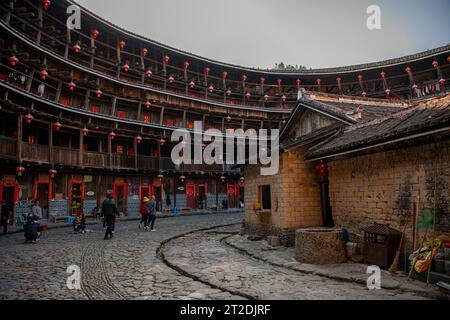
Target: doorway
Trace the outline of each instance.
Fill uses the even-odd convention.
[[[142,201],[143,198],[146,197],[150,199],[151,197],[151,186],[147,185],[141,185],[140,190],[140,200]]]
[[[329,183],[328,181],[324,181],[320,183],[320,188],[321,204],[323,223],[325,227],[334,227],[334,220],[332,214],[332,209],[329,194]]]
[[[156,211],[158,212],[162,212],[162,206],[163,186],[161,185],[154,185],[153,188],[153,195],[155,195],[156,205]]]
[[[84,192],[84,182],[81,180],[77,180],[73,179],[70,183],[69,189],[70,207],[70,214],[73,216],[80,216],[82,212],[83,208]]]
[[[206,207],[206,200],[207,189],[205,184],[199,184],[201,185],[197,185],[197,190],[196,194],[197,198],[197,208],[200,209],[205,209]]]
[[[34,188],[34,199],[39,201],[40,206],[42,209],[42,218],[47,219],[49,218],[49,199],[51,199],[51,186],[50,182],[41,182],[37,180],[36,180]]]
[[[194,209],[195,207],[195,185],[193,184],[187,184],[186,187],[186,204],[187,208]]]
[[[124,183],[114,183],[114,187],[113,194],[116,200],[116,204],[117,208],[120,213],[120,214],[124,214],[126,211],[126,184]]]
[[[1,182],[0,185],[0,203],[4,200],[11,214],[9,218],[10,220],[10,225],[12,225],[14,220],[13,214],[14,212],[14,207],[18,200],[19,194],[19,187],[18,183],[12,183],[7,182],[5,183]]]
[[[228,184],[227,187],[228,208],[235,208],[236,206],[236,189],[236,184]]]

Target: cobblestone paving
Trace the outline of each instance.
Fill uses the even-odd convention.
[[[196,274],[210,283],[218,287],[243,293],[252,297],[260,299],[349,299],[361,300],[426,299],[422,295],[412,293],[385,289],[369,291],[365,286],[360,284],[335,280],[282,267],[278,267],[263,261],[248,256],[227,245],[224,240],[230,235],[207,231],[190,234],[173,240],[164,245],[163,252],[166,259],[172,264],[189,273]]]
[[[74,235],[69,228],[49,230],[37,244],[24,244],[23,234],[14,234],[0,238],[0,299],[243,299],[225,291],[219,290],[180,274],[167,266],[158,258],[156,251],[162,241],[184,233],[199,229],[242,222],[242,214],[229,213],[160,219],[156,223],[157,232],[147,232],[137,228],[137,221],[117,222],[115,237],[109,241],[103,241],[102,225],[88,226],[93,231],[82,235]],[[82,290],[68,290],[66,284],[68,275],[66,271],[69,265],[77,265],[81,268]]]

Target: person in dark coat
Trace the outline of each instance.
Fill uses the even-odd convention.
[[[24,226],[25,243],[31,241],[31,243],[36,243],[37,240],[39,236],[39,225],[38,221],[39,217],[35,216],[32,211],[27,215],[27,220]]]
[[[107,196],[102,205],[102,213],[104,217],[107,226],[104,239],[107,240],[112,238],[113,236],[113,232],[115,220],[115,216],[119,214],[119,212],[116,206],[112,196],[109,192]]]
[[[157,231],[154,229],[154,225],[156,218],[156,205],[157,207],[156,199],[154,195],[152,195],[151,200],[146,203],[148,204],[146,204],[149,215],[148,220],[149,218],[149,223],[151,224],[150,229],[151,227],[151,231]]]
[[[3,200],[1,206],[1,219],[0,219],[2,227],[3,227],[3,234],[6,235],[8,231],[8,227],[9,221],[11,215],[10,208],[7,204],[6,201]]]

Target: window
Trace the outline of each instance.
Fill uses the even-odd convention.
[[[266,210],[270,210],[271,208],[271,190],[270,185],[259,186],[259,201],[261,205],[261,209]]]

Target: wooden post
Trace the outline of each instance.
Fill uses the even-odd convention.
[[[243,117],[241,122],[243,123],[241,124],[242,130],[246,131],[245,130],[245,120]]]
[[[95,40],[93,36],[91,34],[91,53],[90,64],[90,68],[93,69],[95,60],[96,47],[95,46]]]
[[[71,31],[67,26],[66,29],[66,43],[64,56],[67,60],[69,53],[69,52],[71,41]]]
[[[134,152],[135,154],[134,161],[136,172],[138,169],[138,145],[136,139],[136,138],[133,139]]]
[[[84,148],[83,149],[84,141],[84,136],[82,132],[82,130],[80,130],[79,133],[80,146],[79,147],[79,160],[78,162],[82,168],[84,167],[83,164]]]
[[[35,72],[34,68],[30,70],[28,76],[29,76],[27,82],[26,87],[26,91],[30,92],[32,86],[34,74]]]
[[[55,98],[55,102],[58,103],[59,103],[60,98],[61,96],[62,86],[62,84],[63,86],[62,81],[58,81],[57,90]]]
[[[9,10],[7,12],[5,19],[5,23],[9,25],[10,23],[11,17],[11,13],[14,9],[14,1],[10,1],[9,4]]]
[[[142,107],[142,102],[139,102],[138,107],[137,116],[136,120],[139,121],[140,121],[141,117]]]
[[[18,121],[18,125],[17,150],[17,155],[19,163],[22,163],[22,146],[23,128],[23,115],[21,114],[19,114]]]
[[[113,167],[113,161],[112,157],[113,159],[112,152],[112,142],[111,138],[108,133],[108,149],[109,165],[110,169],[114,168]]]
[[[49,154],[49,162],[53,167],[54,163],[54,157],[53,140],[53,127],[52,122],[50,122],[48,128],[48,136]]]
[[[225,118],[222,118],[222,126],[221,131],[224,132],[225,130]]]
[[[183,112],[183,118],[182,123],[183,121],[183,127],[187,128],[185,127],[187,127],[186,118],[186,113],[187,113],[185,109]]]
[[[38,26],[39,26],[36,37],[36,43],[39,44],[40,44],[42,36],[43,20],[43,11],[42,6],[38,6]]]
[[[163,107],[161,108],[160,117],[160,124],[163,124],[164,113],[165,107]]]
[[[116,107],[117,101],[117,97],[115,96],[114,95],[113,99],[111,111],[111,115],[114,116],[115,116]]]

